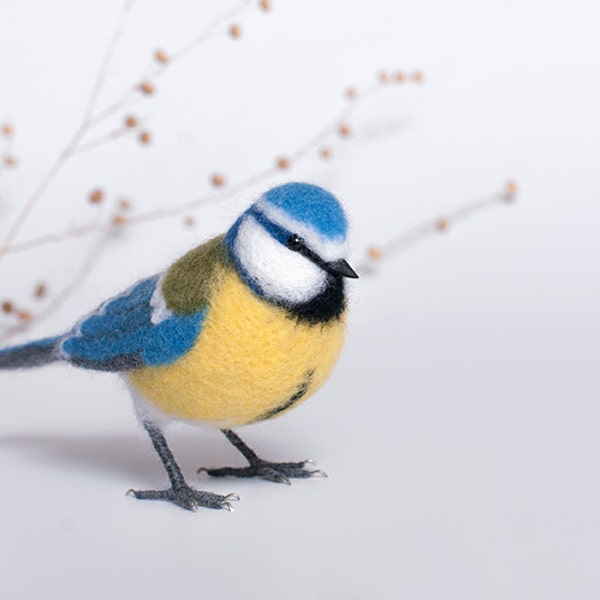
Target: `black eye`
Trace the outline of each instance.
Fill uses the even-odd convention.
[[[292,250],[295,251],[299,250],[302,246],[303,245],[303,241],[301,237],[296,234],[292,234],[288,239],[286,243],[287,247]]]

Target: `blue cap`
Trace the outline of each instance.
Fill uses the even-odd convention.
[[[334,196],[319,186],[297,182],[292,182],[274,188],[265,193],[263,197],[269,204],[286,212],[291,218],[312,228],[326,238],[333,240],[345,239],[348,228],[348,223],[343,208]]]

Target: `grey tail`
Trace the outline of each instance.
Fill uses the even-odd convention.
[[[0,349],[0,370],[27,368],[39,367],[50,363],[62,360],[58,347],[59,337],[52,337],[39,340],[18,346]]]

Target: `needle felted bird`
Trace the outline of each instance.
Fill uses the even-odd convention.
[[[314,393],[328,377],[339,355],[344,338],[346,306],[344,279],[358,277],[345,259],[348,222],[339,201],[321,187],[303,183],[290,183],[269,190],[239,216],[228,232],[193,249],[160,274],[140,281],[128,290],[104,303],[65,334],[0,350],[0,369],[28,368],[61,361],[87,369],[122,373],[130,388],[137,413],[170,479],[170,489],[129,492],[138,499],[166,500],[188,509],[202,507],[231,509],[230,501],[239,498],[234,493],[225,496],[192,488],[186,482],[161,430],[169,420],[215,424],[250,463],[244,468],[203,469],[213,476],[261,477],[270,481],[289,483],[289,478],[306,478],[316,473],[307,469],[307,461],[278,463],[261,460],[231,428],[277,417]]]

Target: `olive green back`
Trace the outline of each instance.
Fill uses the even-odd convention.
[[[222,235],[212,239],[190,251],[172,265],[166,272],[162,285],[162,292],[168,309],[181,314],[192,314],[199,311],[207,305],[213,292],[218,285],[221,275],[227,270],[233,268]]]

